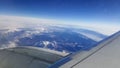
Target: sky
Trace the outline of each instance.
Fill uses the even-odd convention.
[[[72,21],[76,22],[83,21],[88,23],[95,22],[102,22],[100,23],[104,22],[109,23],[113,22],[116,23],[120,22],[120,0],[0,0],[0,14],[18,15],[28,16],[29,18],[29,16],[34,17],[44,18],[55,19],[67,21]]]
[[[116,27],[119,31],[120,21],[120,0],[0,0],[0,15],[16,16],[31,17],[36,18],[49,19],[56,20],[68,23],[69,24],[86,24],[84,25],[89,26],[96,27],[96,26],[101,28],[104,27],[103,29],[104,31],[105,27],[109,27],[108,30],[109,28],[114,29],[114,27],[116,31]],[[99,25],[104,25],[100,27]],[[110,27],[108,26],[113,25]]]

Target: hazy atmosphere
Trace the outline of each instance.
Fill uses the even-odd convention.
[[[78,51],[82,49],[84,50],[88,50],[95,46],[95,44],[116,32],[120,30],[120,18],[120,7],[120,1],[118,0],[0,0],[0,38],[1,48],[7,47],[22,46],[33,46],[50,49],[65,52],[74,52]]]

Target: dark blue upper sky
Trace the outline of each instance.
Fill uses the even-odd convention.
[[[115,23],[119,23],[120,21],[120,0],[0,0],[0,14],[13,15],[19,15],[35,17],[45,18],[49,18],[61,20],[71,21],[75,22],[73,21],[84,21],[89,23],[90,22],[102,22],[111,23],[109,22]]]

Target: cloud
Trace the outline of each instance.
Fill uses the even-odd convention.
[[[118,24],[114,25],[112,24],[98,23],[100,24],[96,23],[91,24],[85,23],[68,23],[62,24],[65,22],[56,20],[48,19],[36,18],[28,17],[14,16],[0,15],[0,29],[10,29],[10,31],[13,31],[18,29],[16,28],[31,27],[32,28],[41,26],[46,25],[50,25],[55,26],[53,25],[58,26],[67,26],[71,28],[73,26],[74,27],[83,28],[96,31],[107,35],[110,35],[120,30],[120,26],[119,28],[120,25]]]
[[[102,33],[108,35],[114,34],[116,32],[120,31],[120,26],[119,28],[120,25],[106,24],[100,23],[102,24],[85,24],[84,27],[88,28],[86,29],[94,30],[94,31]]]
[[[74,24],[76,23],[68,24],[70,25],[67,27],[71,27],[72,29],[72,27],[85,29],[92,30],[106,35],[110,35],[115,33],[116,32],[120,31],[120,26],[119,28],[120,24],[113,24],[109,23],[111,24],[101,23],[87,23],[79,22],[81,23],[78,23]],[[67,25],[66,23],[65,25]]]
[[[44,24],[48,25],[52,25],[53,23],[57,22],[57,21],[49,19],[43,19],[28,17],[24,17],[16,16],[12,16],[0,15],[0,29],[8,29],[15,30],[17,28],[28,27],[42,25]]]

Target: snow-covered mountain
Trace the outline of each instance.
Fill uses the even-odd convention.
[[[12,31],[11,31],[8,29],[0,30],[0,45],[1,43],[0,47],[3,48],[7,47],[22,46],[32,46],[44,48],[55,50],[63,52],[75,52],[81,50],[88,50],[95,46],[96,43],[105,38],[106,38],[106,36],[102,34],[98,33],[97,32],[85,29],[67,28],[69,27],[59,26],[46,26],[42,25],[38,27],[28,28],[17,28],[16,30]]]

